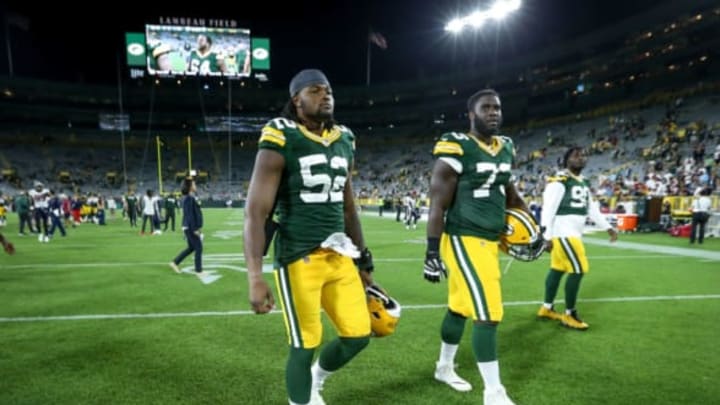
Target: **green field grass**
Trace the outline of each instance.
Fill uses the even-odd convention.
[[[242,272],[242,211],[206,208],[205,264],[222,278],[205,285],[192,275],[175,275],[166,264],[185,244],[181,232],[142,237],[120,219],[111,219],[106,227],[85,224],[43,245],[31,236],[19,237],[14,214],[3,232],[18,248],[15,256],[0,255],[0,404],[287,404],[283,374],[287,350],[283,321],[278,312],[264,316],[248,314],[246,274]],[[591,327],[587,332],[577,332],[535,319],[549,263],[548,255],[533,263],[508,262],[507,256],[502,258],[505,316],[498,335],[501,376],[510,396],[519,404],[720,404],[720,349],[720,239],[709,239],[702,247],[662,234],[622,235],[618,246],[601,246],[603,233],[587,238],[591,271],[583,282],[578,310]],[[423,282],[424,224],[410,231],[392,220],[363,216],[364,234],[376,260],[375,279],[405,306],[397,334],[376,340],[350,364],[328,380],[323,395],[328,404],[482,404],[482,382],[472,357],[469,326],[457,357],[458,372],[475,386],[470,393],[458,393],[432,379],[439,348],[439,326],[443,316],[446,286]],[[330,325],[325,322],[325,342],[335,335]],[[192,267],[191,256],[182,265]],[[563,309],[561,288],[558,306]]]

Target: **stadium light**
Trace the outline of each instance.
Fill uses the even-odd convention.
[[[445,30],[454,34],[460,33],[466,27],[470,27],[478,29],[484,25],[487,21],[491,19],[499,21],[520,8],[521,4],[521,0],[495,0],[491,7],[486,10],[477,10],[466,16],[452,19],[445,27]]]
[[[475,28],[480,28],[484,23],[487,19],[486,13],[485,13],[477,11],[468,16],[467,19],[467,24]]]
[[[445,30],[454,33],[460,32],[463,28],[465,24],[464,23],[461,18],[456,18],[452,20],[446,25]]]
[[[487,13],[490,18],[497,20],[501,20],[514,11],[520,8],[520,0],[507,0],[505,1],[496,1]]]

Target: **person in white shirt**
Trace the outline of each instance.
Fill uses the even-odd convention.
[[[588,181],[580,174],[588,161],[581,147],[570,147],[563,157],[563,165],[565,169],[548,179],[543,195],[543,204],[541,216],[541,224],[546,242],[546,250],[551,251],[551,268],[546,278],[544,302],[536,315],[541,318],[561,321],[562,325],[575,330],[586,330],[590,326],[580,319],[575,307],[582,277],[590,270],[582,239],[583,229],[588,215],[599,228],[606,229],[612,243],[617,239],[617,231],[611,226],[600,212],[598,203],[592,198]],[[564,314],[554,311],[553,303],[562,277],[565,273],[569,273],[565,285],[565,293],[566,309]]]
[[[49,189],[44,187],[43,183],[36,181],[34,184],[35,188],[28,191],[32,206],[34,207],[34,215],[36,223],[36,228],[39,232],[38,241],[47,243],[49,241],[48,232],[48,226],[47,226],[49,217],[48,215]]]
[[[416,199],[409,193],[405,200],[405,209],[406,207],[405,221],[406,229],[410,229],[411,225],[414,230],[417,226],[417,222],[419,218],[419,212]]]
[[[141,231],[141,235],[145,234],[146,223],[149,221],[150,223],[150,232],[154,234],[155,228],[155,224],[154,217],[156,214],[156,203],[157,199],[153,195],[153,190],[147,190],[146,194],[142,200],[142,210],[143,218]]]
[[[709,196],[711,191],[710,188],[705,188],[696,194],[696,198],[693,200],[691,208],[692,213],[692,217],[690,239],[690,244],[694,244],[697,237],[698,244],[702,244],[704,240],[705,228],[709,218],[712,202]]]

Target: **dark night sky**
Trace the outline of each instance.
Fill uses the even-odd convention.
[[[117,78],[116,61],[123,48],[123,33],[127,31],[142,32],[146,23],[157,23],[159,15],[235,19],[243,26],[251,29],[253,36],[270,36],[272,61],[271,80],[275,85],[284,86],[295,72],[306,67],[317,67],[325,70],[332,82],[338,85],[361,85],[365,79],[367,33],[369,25],[385,36],[389,44],[388,50],[372,49],[372,82],[377,83],[429,76],[471,66],[470,51],[474,49],[476,61],[494,56],[495,37],[499,39],[499,65],[504,60],[602,27],[640,12],[664,0],[524,0],[522,9],[500,26],[489,24],[474,41],[471,35],[455,38],[443,32],[443,25],[458,11],[465,11],[490,1],[450,0],[446,1],[396,0],[283,2],[265,1],[243,2],[223,2],[201,1],[202,7],[170,7],[134,2],[96,2],[97,6],[85,9],[68,6],[66,1],[45,9],[30,1],[20,2],[12,0],[4,8],[27,16],[30,22],[30,32],[11,31],[16,75],[71,81],[83,81],[93,83],[114,83]],[[7,74],[6,50],[2,50],[0,74]],[[255,10],[246,9],[251,2]]]

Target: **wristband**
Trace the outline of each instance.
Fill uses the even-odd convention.
[[[428,237],[427,240],[427,251],[439,252],[439,243],[440,239],[437,237]]]

